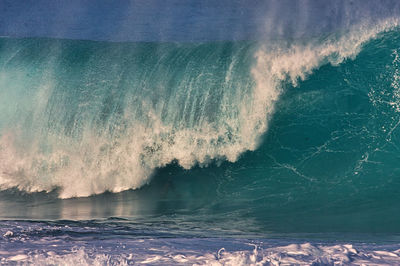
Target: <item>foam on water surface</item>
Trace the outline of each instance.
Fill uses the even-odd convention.
[[[302,265],[392,265],[400,263],[400,252],[398,245],[389,245],[383,246],[366,244],[355,247],[350,244],[336,244],[332,245],[303,243],[297,244],[279,245],[279,241],[275,241],[247,240],[191,239],[152,239],[148,240],[112,242],[93,243],[86,246],[75,246],[53,245],[52,247],[40,248],[34,245],[29,248],[39,248],[33,251],[26,247],[24,253],[10,251],[8,254],[1,254],[1,263],[8,263],[17,262],[21,264],[52,265],[56,264],[93,265],[167,265],[171,264],[179,265]]]

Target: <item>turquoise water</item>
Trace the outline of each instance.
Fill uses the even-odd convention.
[[[149,42],[121,43],[35,38],[0,38],[0,214],[3,238],[36,240],[43,229],[48,237],[79,240],[84,236],[93,239],[130,239],[132,248],[138,248],[137,238],[183,238],[183,243],[193,237],[205,237],[215,244],[228,245],[233,250],[243,250],[241,238],[280,238],[323,239],[325,245],[335,245],[334,239],[398,243],[400,216],[399,208],[400,168],[400,32],[396,24],[361,28],[314,39],[291,41],[277,40],[267,44],[261,41],[230,41],[195,43]],[[354,254],[349,247],[341,246],[335,248]],[[289,243],[282,241],[270,245],[277,246]],[[264,248],[259,239],[255,245]],[[226,237],[239,237],[230,242]],[[303,250],[311,249],[307,246],[298,246]],[[175,246],[166,240],[170,249]],[[371,248],[358,247],[366,252]],[[392,250],[398,246],[382,248]],[[210,237],[222,238],[211,241]]]

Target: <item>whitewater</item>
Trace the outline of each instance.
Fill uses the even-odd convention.
[[[102,0],[96,5],[74,1],[65,5],[40,0],[28,9],[20,2],[0,1],[0,170],[0,264],[23,265],[143,265],[394,265],[400,263],[399,225],[400,151],[400,8],[396,1],[334,2],[322,6],[318,1],[268,1],[250,6],[240,1],[229,3],[158,1],[105,4]],[[54,13],[44,12],[43,6]]]

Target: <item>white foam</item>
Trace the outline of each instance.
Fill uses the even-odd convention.
[[[13,236],[13,232],[12,231],[8,231],[2,236],[5,237],[9,237]]]
[[[18,254],[20,255],[15,255],[8,258],[8,261],[23,261],[28,259],[28,256],[24,254]]]
[[[98,253],[98,251],[82,248],[74,248],[69,252],[63,251],[63,254],[50,253],[42,254],[30,253],[31,255],[20,254],[11,256],[1,260],[5,262],[19,261],[17,262],[39,265],[57,265],[61,264],[66,265],[125,265],[136,264],[151,265],[155,264],[160,265],[233,265],[237,266],[244,265],[341,265],[396,265],[400,263],[399,251],[371,250],[356,250],[351,244],[343,245],[313,245],[309,243],[295,244],[284,246],[262,248],[254,244],[254,250],[238,250],[229,252],[222,248],[217,253],[200,253],[194,250],[188,251],[172,249],[165,247],[157,254],[146,253],[128,254],[116,254]]]

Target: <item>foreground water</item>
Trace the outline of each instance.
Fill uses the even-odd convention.
[[[0,242],[0,263],[71,264],[285,264],[400,264],[400,213],[399,209],[400,167],[400,35],[398,20],[392,18],[373,23],[358,23],[327,34],[307,35],[297,39],[287,39],[186,42],[118,42],[88,41],[44,38],[0,38]]]
[[[342,241],[330,239],[325,236],[323,240],[297,235],[295,239],[285,238],[251,239],[227,237],[223,238],[207,237],[198,238],[191,234],[180,236],[165,232],[165,228],[151,229],[140,224],[135,224],[117,219],[110,219],[102,222],[97,221],[73,222],[69,221],[49,222],[4,222],[0,229],[3,234],[5,228],[12,229],[4,233],[2,244],[1,263],[11,264],[18,263],[82,265],[82,264],[97,265],[111,264],[115,265],[140,264],[158,265],[162,264],[209,265],[312,265],[352,264],[357,265],[394,265],[399,263],[400,250],[399,239],[393,238],[385,241],[371,242],[377,239],[369,237],[367,241],[356,241],[352,240],[353,244],[346,244]]]

